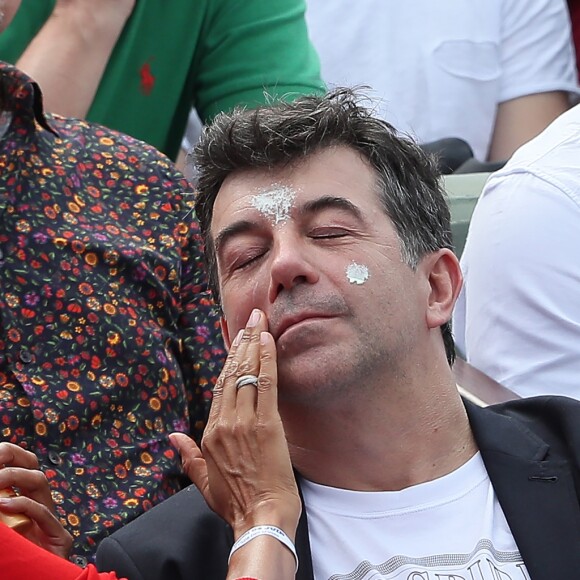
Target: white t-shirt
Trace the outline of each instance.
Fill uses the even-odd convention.
[[[464,286],[454,311],[453,326],[455,341],[469,362],[521,396],[548,394],[566,395],[580,399],[580,104],[554,121],[543,133],[519,149],[504,168],[490,177],[478,201],[472,217],[461,264],[464,275]]]
[[[564,0],[336,0],[307,0],[306,18],[311,39],[320,56],[323,79],[331,86],[369,85],[383,102],[377,112],[397,128],[413,135],[422,143],[446,137],[461,137],[469,143],[480,161],[486,158],[492,136],[497,106],[501,102],[526,95],[557,90],[577,92],[578,88],[569,17]]]
[[[479,452],[459,469],[441,478],[396,492],[358,492],[326,487],[306,481],[301,484],[307,514],[315,580],[529,580],[528,574],[484,466],[481,456]]]

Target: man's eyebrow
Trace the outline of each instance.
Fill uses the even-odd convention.
[[[362,213],[358,207],[349,200],[343,197],[326,195],[307,202],[299,208],[299,214],[313,214],[328,209],[338,209],[343,210],[351,214],[359,220],[364,221]]]
[[[364,221],[362,213],[358,207],[346,198],[335,196],[325,195],[305,203],[297,210],[300,215],[313,214],[328,209],[338,209],[343,210],[351,214],[359,220]],[[256,230],[259,226],[255,221],[249,220],[239,220],[223,228],[216,236],[214,242],[216,254],[224,244],[237,235],[250,232]]]
[[[223,228],[217,235],[214,241],[214,245],[216,253],[219,252],[220,248],[229,240],[237,235],[253,231],[257,228],[256,222],[249,220],[239,220]]]

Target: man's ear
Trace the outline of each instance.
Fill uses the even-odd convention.
[[[458,259],[452,251],[444,248],[426,257],[421,265],[425,270],[429,286],[429,294],[426,315],[427,324],[429,328],[436,328],[449,321],[456,301],[462,286],[462,275]]]
[[[231,346],[231,343],[229,331],[228,324],[226,319],[225,316],[221,316],[220,319],[220,324],[225,346],[227,351],[229,351]]]

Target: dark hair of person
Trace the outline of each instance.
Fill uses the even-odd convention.
[[[210,286],[218,304],[219,298],[216,258],[210,231],[214,202],[225,179],[235,171],[251,169],[274,169],[297,163],[320,150],[336,146],[346,146],[359,153],[376,172],[379,198],[398,235],[403,259],[414,270],[424,255],[445,248],[453,248],[449,207],[440,183],[436,163],[411,139],[398,133],[390,124],[373,116],[372,110],[363,105],[365,98],[353,89],[340,88],[321,96],[306,96],[289,103],[278,102],[252,110],[237,108],[233,112],[219,114],[205,130],[192,155],[197,181],[196,211],[204,238]],[[455,352],[450,323],[441,326],[448,362],[453,365]]]

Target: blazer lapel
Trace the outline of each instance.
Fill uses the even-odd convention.
[[[580,518],[577,495],[572,474],[567,462],[549,456],[550,446],[536,435],[508,416],[502,415],[490,409],[481,409],[466,403],[471,425],[489,475],[499,501],[530,576],[531,580],[551,580],[568,577],[571,571],[580,569]]]

